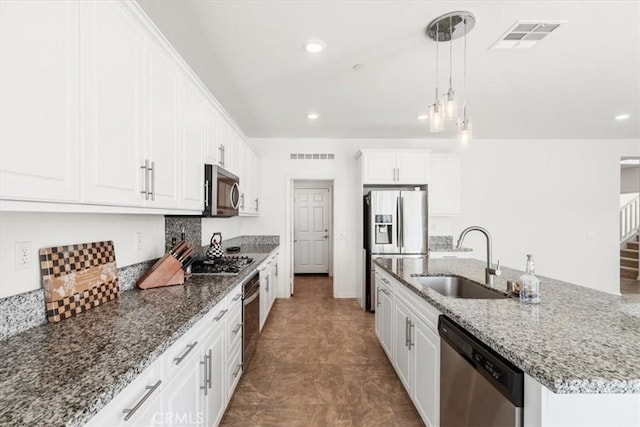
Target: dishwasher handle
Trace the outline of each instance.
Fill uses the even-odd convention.
[[[479,373],[485,378],[506,398],[517,407],[524,407],[524,375],[523,371],[501,356],[461,327],[445,316],[439,316],[438,329],[443,344],[447,344],[462,357]]]

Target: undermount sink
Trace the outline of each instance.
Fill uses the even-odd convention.
[[[507,296],[493,291],[465,278],[453,276],[427,276],[419,274],[411,274],[412,278],[421,284],[430,288],[447,297],[470,299],[504,299],[508,298]]]

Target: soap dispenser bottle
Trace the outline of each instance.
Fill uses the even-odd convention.
[[[519,279],[520,285],[520,300],[525,303],[535,304],[540,303],[540,280],[535,275],[535,269],[533,255],[531,254],[527,254],[526,274],[521,275]]]

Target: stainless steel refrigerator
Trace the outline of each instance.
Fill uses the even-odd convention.
[[[364,290],[363,294],[365,309],[371,311],[375,311],[376,301],[375,284],[372,257],[382,255],[426,256],[428,252],[428,204],[427,191],[371,190],[364,198],[364,241],[365,259]]]

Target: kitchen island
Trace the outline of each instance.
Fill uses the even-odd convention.
[[[236,276],[193,276],[183,285],[143,290],[138,289],[124,292],[116,299],[58,323],[50,323],[33,328],[3,341],[0,347],[0,425],[65,425],[72,426],[85,424],[209,312],[246,278],[253,274],[260,265],[279,245],[243,245],[240,255],[252,257],[255,261]]]
[[[412,274],[459,276],[483,284],[486,263],[469,259],[383,258],[375,258],[375,264],[404,287],[455,322],[526,373],[525,392],[525,425],[561,425],[553,411],[561,409],[570,414],[571,425],[580,425],[580,420],[590,420],[592,425],[602,425],[592,418],[593,413],[624,413],[626,418],[619,423],[610,418],[614,425],[638,425],[640,421],[640,304],[634,301],[583,287],[540,276],[542,284],[542,302],[537,305],[522,304],[517,298],[489,299],[462,299],[447,297],[420,283]],[[523,272],[504,267],[502,276],[497,278],[492,290],[507,295],[507,280],[516,280]]]

